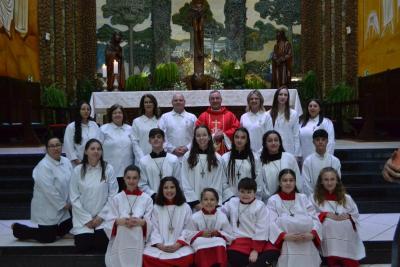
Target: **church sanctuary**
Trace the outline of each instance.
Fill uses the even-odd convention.
[[[400,267],[400,82],[400,0],[0,0],[0,267],[331,267]]]

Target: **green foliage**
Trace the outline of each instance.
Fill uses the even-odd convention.
[[[42,105],[46,107],[57,108],[63,108],[67,107],[67,101],[66,97],[65,92],[58,88],[55,82],[49,86],[45,86],[42,91],[42,96],[41,101],[42,99]]]
[[[126,81],[125,89],[128,91],[145,91],[150,89],[150,81],[147,73],[143,73],[142,71],[142,73],[130,76]]]
[[[83,102],[81,101],[89,102],[92,92],[94,92],[96,87],[94,82],[91,80],[87,78],[85,78],[83,79],[78,81],[77,84],[76,94],[77,102],[78,103]]]
[[[326,98],[326,102],[329,103],[338,103],[350,101],[355,99],[356,98],[356,94],[355,89],[343,82],[341,82],[332,89],[328,94]]]
[[[224,89],[224,83],[220,81],[216,80],[211,84],[210,89],[213,90],[217,90]]]
[[[179,72],[177,64],[173,62],[169,62],[171,63],[163,63],[158,65],[155,70],[154,75],[154,87],[159,90],[162,90],[168,88],[173,88],[174,84],[179,80]]]
[[[232,61],[227,61],[223,63],[222,64],[221,69],[220,78],[223,83],[225,88],[229,88],[240,89],[244,87],[245,83],[245,69],[243,64],[236,63]]]
[[[265,89],[266,87],[265,81],[259,76],[255,74],[247,74],[245,77],[245,88],[250,89]]]
[[[272,21],[274,21],[279,25],[291,26],[300,24],[300,0],[261,0],[255,4],[255,10],[260,13],[261,18],[268,18]]]
[[[302,106],[305,106],[307,101],[310,99],[315,98],[319,98],[319,88],[316,74],[314,71],[310,70],[311,71],[308,71],[303,80],[300,84],[299,89],[299,93],[302,104]]]
[[[173,87],[174,90],[188,90],[187,85],[184,81],[179,81],[175,83]]]

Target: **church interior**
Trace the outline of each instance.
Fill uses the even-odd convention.
[[[397,179],[389,181],[382,176],[388,160],[395,162],[394,151],[400,147],[400,109],[396,106],[400,99],[400,0],[306,0],[18,0],[0,0],[0,266],[126,266],[104,264],[104,253],[76,253],[74,238],[61,238],[53,243],[45,244],[30,240],[19,240],[13,236],[12,228],[14,221],[37,226],[31,219],[31,202],[37,183],[31,173],[47,152],[48,138],[55,137],[65,145],[69,124],[77,122],[76,117],[82,116],[82,102],[89,106],[89,117],[100,129],[114,118],[110,108],[116,104],[122,107],[124,122],[133,128],[133,121],[144,114],[146,109],[143,99],[150,94],[156,99],[156,107],[163,116],[178,109],[175,100],[182,96],[184,112],[193,114],[197,125],[204,112],[215,107],[211,96],[218,93],[223,106],[236,118],[239,127],[246,127],[251,137],[254,130],[245,126],[241,118],[251,110],[250,96],[258,94],[263,98],[259,109],[271,113],[272,123],[269,130],[276,131],[278,117],[272,115],[275,105],[279,106],[279,90],[286,89],[287,105],[296,115],[296,128],[301,140],[301,129],[310,118],[310,102],[318,103],[319,117],[330,119],[335,143],[331,154],[340,160],[341,168],[341,182],[358,207],[359,216],[357,230],[365,248],[365,256],[357,266],[399,266],[400,244],[400,166]],[[226,121],[208,117],[209,130],[213,137],[221,131],[226,153],[234,141],[233,134],[217,128]],[[293,153],[301,170],[306,156]],[[139,160],[133,147],[134,163],[139,166]],[[331,266],[325,257],[321,257],[323,266]],[[310,135],[310,147],[315,152],[311,138],[314,127]],[[260,143],[255,155],[265,146]],[[167,143],[171,138],[164,129]],[[62,154],[70,159],[64,147]],[[184,153],[176,152],[179,159]]]

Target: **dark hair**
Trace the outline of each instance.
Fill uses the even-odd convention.
[[[85,175],[87,170],[88,158],[87,154],[86,153],[84,153],[82,163],[81,161],[82,166],[81,171],[81,178],[83,179]],[[100,158],[101,172],[101,181],[102,181],[106,180],[105,169],[106,171],[107,164],[103,159],[103,152]],[[103,151],[102,145],[100,141],[94,138],[93,138],[89,140],[88,140],[85,146],[85,152],[89,148],[92,143],[97,143],[99,144],[102,151]]]
[[[159,134],[164,138],[162,139],[165,139],[165,135],[164,131],[159,128],[154,128],[150,130],[149,133],[149,138],[155,137],[158,133]]]
[[[252,179],[256,179],[255,164],[254,156],[252,152],[251,147],[250,139],[248,130],[245,128],[241,127],[236,129],[233,136],[235,136],[237,132],[241,131],[245,133],[247,137],[247,140],[244,151],[245,155],[249,158],[251,167],[251,173]],[[235,184],[236,179],[235,178],[235,161],[239,154],[234,141],[233,141],[227,168],[228,182],[232,182],[232,184]]]
[[[307,113],[306,111],[301,121],[301,127],[303,127],[307,124],[310,119],[310,115],[308,111],[308,107],[311,102],[316,102],[318,105],[320,109],[319,116],[319,120],[317,124],[317,127],[321,124],[324,118],[322,106],[322,102],[318,99],[313,98],[308,101],[306,105],[307,109]]]
[[[213,194],[216,199],[217,203],[219,202],[219,196],[217,191],[213,188],[204,188],[201,193],[200,199],[202,200],[204,195],[206,192],[210,192],[213,193]]]
[[[132,165],[127,166],[124,171],[124,176],[128,173],[126,172],[132,171],[136,171],[138,174],[140,179],[140,168],[135,165],[132,164]]]
[[[275,122],[278,115],[279,110],[278,103],[278,96],[280,92],[280,91],[284,89],[287,90],[288,96],[287,101],[285,104],[285,118],[288,122],[290,119],[290,105],[289,107],[290,100],[290,96],[289,91],[286,85],[283,85],[277,89],[274,95],[272,106],[270,111],[271,119],[272,117],[273,126],[275,126]]]
[[[268,136],[272,134],[276,134],[278,137],[280,144],[279,150],[278,153],[282,154],[282,152],[285,152],[282,141],[281,135],[277,131],[273,130],[269,130],[263,135],[262,140],[262,151],[260,157],[261,162],[264,164],[268,164],[271,160],[271,155],[268,150],[266,143]]]
[[[345,198],[346,191],[344,186],[336,169],[335,169],[331,167],[325,167],[320,171],[315,187],[314,195],[314,199],[318,204],[322,204],[325,200],[325,196],[326,190],[322,184],[322,177],[325,173],[330,172],[334,173],[335,174],[337,183],[334,192],[337,198],[337,202],[345,207],[346,203],[346,196]]]
[[[89,110],[91,111],[91,107],[89,103],[85,101],[81,101],[77,108],[77,116],[76,116],[74,125],[75,127],[74,139],[74,143],[79,144],[81,144],[82,138],[82,125],[81,127],[82,118],[80,114],[80,110],[83,105],[85,104],[89,106]],[[89,116],[88,120],[92,120],[90,116]]]
[[[190,168],[192,169],[197,165],[198,161],[198,155],[200,151],[200,149],[195,137],[198,129],[202,128],[206,129],[207,133],[209,137],[207,151],[207,161],[208,171],[211,172],[212,168],[213,167],[217,167],[218,165],[218,161],[215,152],[210,130],[204,125],[200,125],[195,127],[194,134],[192,142],[192,144],[187,161],[189,165]]]
[[[252,191],[257,192],[257,184],[255,180],[251,178],[247,177],[246,177],[242,179],[241,179],[238,184],[238,190],[242,189],[247,190],[254,190]]]
[[[139,113],[140,115],[144,115],[145,113],[144,105],[144,101],[146,97],[150,99],[154,106],[153,111],[153,115],[158,119],[160,116],[160,111],[158,105],[158,103],[155,97],[151,94],[145,94],[141,97],[139,107]]]
[[[49,141],[53,139],[57,139],[60,143],[62,143],[60,138],[56,136],[50,135],[51,136],[47,136],[45,140],[45,146],[47,150],[49,142]]]
[[[122,123],[124,124],[125,122],[126,114],[124,109],[122,105],[116,104],[112,105],[107,111],[107,115],[109,123],[110,122],[112,122],[112,114],[116,109],[120,109],[122,111],[123,115],[123,119]]]
[[[287,174],[289,174],[293,176],[296,182],[296,176],[295,172],[292,169],[286,168],[280,171],[278,175],[279,179],[278,178],[279,182],[280,182],[282,177]],[[282,191],[281,188],[280,183],[278,188],[278,189],[276,193],[278,193]],[[299,192],[297,188],[296,183],[295,186],[294,190],[296,193],[300,193]]]
[[[322,129],[319,129],[315,131],[314,132],[312,136],[313,140],[320,137],[321,138],[329,139],[328,138],[328,132],[326,130]]]
[[[171,182],[175,185],[176,189],[176,194],[174,199],[175,205],[179,206],[185,203],[186,201],[185,197],[177,179],[172,176],[168,176],[161,179],[157,194],[156,193],[155,204],[156,204],[160,206],[164,206],[166,201],[166,200],[163,193],[163,188],[166,182],[170,181]]]

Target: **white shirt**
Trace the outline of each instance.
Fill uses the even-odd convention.
[[[300,129],[299,136],[300,140],[301,152],[303,160],[315,151],[315,149],[312,136],[315,131],[319,129],[323,129],[327,131],[328,135],[328,139],[327,150],[330,154],[334,155],[335,143],[335,134],[333,124],[331,120],[327,118],[324,118],[319,126],[317,126],[319,119],[319,115],[314,118],[310,118],[304,127],[302,127],[300,122]]]
[[[256,113],[249,111],[242,115],[240,119],[240,125],[248,130],[250,135],[251,147],[252,151],[256,153],[262,148],[262,138],[265,132],[273,129],[271,117],[267,115],[266,111],[260,111]]]
[[[222,204],[222,198],[223,188],[225,188],[226,178],[223,168],[221,157],[217,152],[215,154],[217,158],[218,166],[216,167],[212,166],[211,172],[208,171],[207,156],[206,154],[198,154],[198,161],[196,166],[191,169],[187,161],[190,151],[185,153],[182,159],[181,180],[182,178],[182,188],[188,203],[196,201],[200,201],[200,198],[202,190],[207,187],[211,187],[215,189],[219,196],[219,204]]]
[[[66,157],[61,157],[60,161],[55,160],[47,154],[45,156],[36,166],[33,171],[34,186],[33,191],[33,197],[31,203],[31,220],[40,225],[56,225],[70,218],[69,211],[64,209],[65,205],[69,202],[69,188],[70,178],[73,170],[70,162]]]
[[[106,179],[101,182],[101,167],[99,162],[95,167],[88,165],[85,176],[81,178],[81,172],[82,164],[79,164],[74,170],[71,178],[70,187],[70,197],[72,206],[73,224],[72,234],[94,233],[93,229],[88,228],[85,224],[92,220],[94,217],[98,216],[104,219],[106,218],[108,211],[108,203],[118,192],[118,185],[113,168],[110,164],[107,164],[105,172]],[[103,221],[101,225],[95,229],[103,229],[105,222]]]
[[[299,118],[298,113],[294,109],[290,109],[290,116],[289,121],[286,120],[284,112],[282,113],[278,113],[273,129],[280,133],[285,151],[290,153],[297,157],[301,156],[300,146],[299,133]],[[267,113],[270,118],[272,123],[272,118],[270,114],[270,109]]]
[[[317,153],[313,153],[306,158],[303,164],[302,171],[303,179],[304,181],[303,190],[306,195],[312,195],[320,172],[323,168],[327,167],[331,167],[335,169],[338,173],[341,178],[341,164],[339,159],[332,155],[327,152],[322,156]]]
[[[131,126],[124,124],[122,126],[118,126],[113,123],[107,123],[109,124],[102,125],[100,129],[101,131],[101,136],[100,138],[103,143],[103,153],[104,160],[113,166],[114,171],[116,177],[123,177],[123,175],[125,168],[133,163],[133,157],[131,136]]]
[[[100,139],[100,130],[97,124],[93,121],[89,121],[88,124],[81,124],[82,135],[82,139],[80,144],[76,144],[74,141],[75,129],[75,122],[69,123],[65,131],[64,140],[64,149],[67,158],[71,161],[76,159],[83,160],[84,149],[87,141],[93,138]]]
[[[177,157],[173,154],[167,153],[166,157],[152,158],[149,154],[141,158],[139,163],[139,167],[141,171],[141,177],[139,181],[139,186],[141,190],[150,196],[157,193],[160,182],[161,179],[168,176],[172,176],[176,178],[180,183],[181,168],[181,164]],[[159,176],[161,172],[161,177]]]
[[[279,178],[278,176],[280,171],[287,168],[291,169],[295,172],[296,176],[296,186],[299,191],[302,192],[303,183],[299,168],[296,160],[292,154],[283,151],[281,159],[270,162],[267,164],[262,164],[257,179],[258,192],[257,193],[266,204],[268,198],[272,195],[278,190],[279,184]]]
[[[152,151],[152,148],[149,142],[149,131],[154,128],[158,128],[158,120],[155,115],[151,118],[149,118],[145,115],[143,115],[133,120],[132,125],[132,134],[133,150],[135,157],[136,162],[139,162],[141,158]]]
[[[183,111],[182,113],[178,113],[173,110],[169,112],[162,115],[158,123],[160,129],[164,131],[166,139],[165,144],[167,152],[172,153],[175,148],[181,146],[186,146],[189,150],[191,145],[194,134],[195,122],[197,118],[194,114]]]

